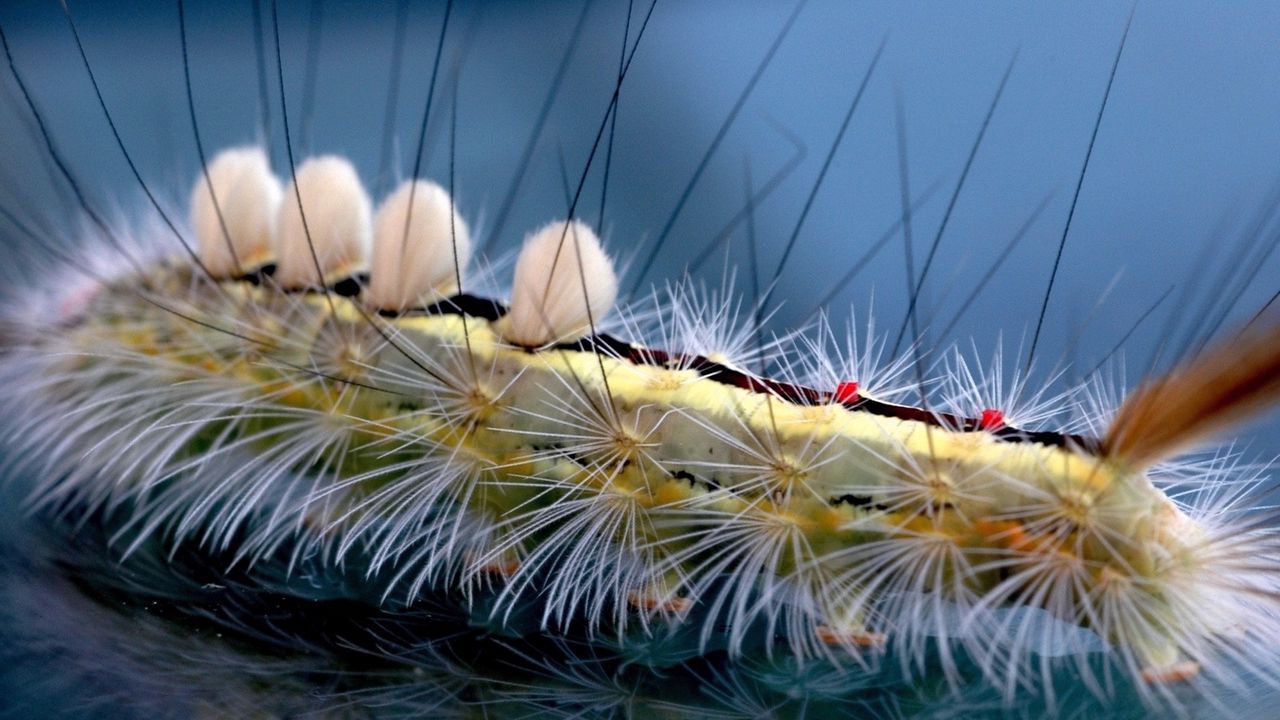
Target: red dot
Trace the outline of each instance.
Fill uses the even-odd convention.
[[[979,428],[985,430],[997,430],[1005,426],[1005,418],[1002,412],[998,410],[989,408],[983,410],[978,424]]]
[[[834,397],[837,402],[846,404],[856,402],[860,400],[859,385],[857,382],[849,381],[847,382],[842,382],[838,384],[834,393]]]

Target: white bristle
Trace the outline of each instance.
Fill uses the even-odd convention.
[[[317,285],[354,272],[363,268],[372,241],[371,202],[351,162],[337,156],[322,156],[310,159],[300,165],[280,207],[277,241],[278,267],[274,278],[283,288],[292,289]],[[322,276],[317,277],[317,262]]]
[[[617,281],[611,261],[602,249],[599,238],[589,227],[579,221],[551,223],[527,237],[516,264],[510,313],[504,318],[501,331],[507,342],[526,347],[538,347],[579,337],[590,331],[590,319],[598,321],[611,310],[617,291]]]
[[[378,209],[374,225],[374,240],[370,270],[370,282],[364,294],[370,304],[377,308],[397,311],[434,302],[458,291],[458,278],[468,263],[471,251],[469,229],[457,213],[448,191],[433,182],[418,180],[404,182]],[[455,271],[455,247],[458,266]]]
[[[191,223],[195,233],[200,261],[210,273],[219,278],[233,277],[266,263],[271,259],[273,238],[282,195],[282,184],[272,173],[269,161],[262,148],[249,146],[224,150],[214,157],[197,181],[191,195]]]

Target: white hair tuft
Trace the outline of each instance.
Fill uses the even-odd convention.
[[[273,250],[273,239],[282,196],[282,185],[272,172],[269,161],[263,149],[255,145],[224,150],[214,157],[195,184],[191,197],[191,223],[195,232],[200,260],[207,270],[216,277],[231,277],[270,262]]]
[[[598,236],[581,221],[558,221],[547,225],[527,237],[516,264],[510,311],[502,323],[501,332],[506,341],[525,347],[538,347],[574,339],[590,331],[591,321],[597,322],[610,311],[616,297],[618,283],[611,261],[602,248]]]
[[[278,266],[275,277],[280,286],[289,289],[315,286],[339,276],[348,275],[363,268],[371,243],[371,202],[351,162],[338,156],[322,156],[308,160],[298,167],[280,208],[277,243]],[[317,263],[322,276],[317,278]]]
[[[380,205],[375,218],[370,282],[365,296],[373,307],[389,310],[402,310],[436,301],[458,291],[458,281],[470,258],[471,244],[469,229],[457,212],[449,193],[437,184],[420,179],[405,182]]]

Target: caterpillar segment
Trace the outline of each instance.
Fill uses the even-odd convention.
[[[949,667],[956,643],[1001,687],[1015,688],[1063,626],[1086,628],[1113,650],[1133,679],[1153,687],[1194,680],[1203,666],[1242,655],[1240,635],[1276,629],[1274,541],[1259,523],[1231,526],[1228,502],[1201,509],[1174,501],[1153,482],[1152,466],[1182,444],[1161,433],[1151,449],[1141,442],[1144,427],[1163,421],[1158,387],[1121,409],[1118,430],[1101,440],[1017,425],[1015,408],[974,406],[965,414],[894,403],[874,390],[901,384],[902,364],[891,364],[891,379],[847,375],[876,365],[864,355],[841,362],[811,357],[838,345],[828,326],[773,355],[784,383],[706,349],[696,290],[673,290],[659,322],[693,329],[686,347],[659,347],[598,332],[617,296],[617,278],[596,234],[578,220],[552,223],[530,235],[516,265],[510,304],[468,295],[469,231],[443,187],[416,180],[402,186],[374,213],[353,169],[340,157],[311,160],[283,193],[258,149],[234,149],[216,157],[193,191],[192,217],[204,268],[167,258],[107,280],[66,314],[57,332],[21,336],[23,360],[8,369],[36,423],[56,421],[58,430],[16,438],[30,462],[53,457],[35,501],[48,508],[85,507],[126,517],[119,537],[133,548],[149,536],[232,549],[235,561],[251,565],[286,548],[291,558],[361,566],[385,602],[442,587],[457,589],[497,626],[539,602],[538,632],[584,621],[601,636],[691,628],[703,649],[720,647],[737,656],[780,642],[797,657],[867,660],[895,641],[917,662],[934,646]],[[1241,396],[1260,383],[1247,378],[1232,389]],[[679,332],[649,332],[670,343]],[[882,345],[862,345],[878,361]]]

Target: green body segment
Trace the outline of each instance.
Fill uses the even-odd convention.
[[[501,530],[494,537],[520,537],[484,559],[484,567],[507,576],[556,528],[538,513],[573,500],[598,498],[632,519],[588,541],[636,556],[650,570],[642,583],[625,588],[632,606],[677,611],[698,599],[709,560],[734,543],[774,545],[757,581],[800,586],[821,597],[820,630],[828,641],[864,644],[879,624],[875,609],[883,594],[908,589],[976,602],[1001,587],[1005,602],[1027,602],[1019,577],[1030,587],[1045,570],[1073,577],[1068,602],[1104,595],[1109,583],[1124,582],[1151,595],[1148,608],[1159,608],[1159,579],[1184,562],[1198,529],[1146,477],[1068,448],[1004,441],[987,432],[960,432],[831,405],[802,405],[732,386],[681,368],[648,366],[589,351],[558,349],[532,351],[503,343],[497,322],[457,315],[372,316],[353,299],[315,294],[282,295],[239,282],[191,294],[190,306],[175,308],[146,303],[119,289],[106,289],[71,332],[87,350],[109,343],[133,354],[163,359],[173,382],[215,375],[243,388],[266,406],[317,414],[350,439],[337,463],[341,477],[360,478],[342,497],[355,508],[364,496],[411,476],[414,458],[431,458],[460,468],[467,512]],[[1174,662],[1178,651],[1159,637],[1120,636],[1152,665]],[[271,443],[274,414],[264,411],[234,431]],[[892,542],[920,550],[927,560],[890,566],[879,557]],[[192,442],[191,454],[225,440],[226,424],[212,425]],[[1082,612],[1066,620],[1088,626],[1097,620]],[[159,276],[177,286],[188,281],[179,273]],[[73,362],[103,362],[94,353]]]

